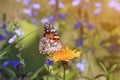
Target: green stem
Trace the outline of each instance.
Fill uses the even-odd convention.
[[[49,66],[47,66],[48,68],[49,73],[50,71],[50,70]],[[49,75],[48,73],[47,80],[49,80]]]
[[[63,66],[63,80],[66,80],[66,78],[65,75],[66,77],[65,70],[66,72],[65,65],[63,65]]]

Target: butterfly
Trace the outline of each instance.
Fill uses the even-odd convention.
[[[56,51],[60,51],[62,47],[62,44],[59,37],[59,34],[58,34],[56,29],[54,25],[48,22],[44,24],[44,34],[41,38],[39,44],[39,49],[40,53],[45,54],[47,54],[52,53]]]

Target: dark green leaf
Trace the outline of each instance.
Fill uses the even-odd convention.
[[[105,78],[105,75],[104,74],[100,74],[94,77],[94,79],[96,79],[104,76]]]

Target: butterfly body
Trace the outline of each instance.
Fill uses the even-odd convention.
[[[60,51],[62,47],[61,40],[60,42],[59,36],[55,28],[55,26],[50,23],[45,23],[44,26],[44,34],[42,38],[40,40],[39,49],[40,53],[47,54],[52,53],[56,51]]]

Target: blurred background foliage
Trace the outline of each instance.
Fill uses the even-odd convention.
[[[114,71],[111,72],[110,75],[114,76],[115,79],[111,78],[107,80],[118,80],[120,79],[120,27],[120,0],[4,0],[0,0],[0,35],[1,35],[5,36],[0,39],[0,51],[1,51],[11,44],[8,43],[8,40],[14,35],[14,31],[12,27],[13,25],[13,21],[12,23],[13,17],[14,17],[18,19],[17,21],[19,25],[19,26],[24,32],[23,39],[16,44],[15,46],[11,47],[5,56],[0,58],[0,80],[14,80],[11,78],[16,76],[16,71],[16,69],[14,69],[9,66],[5,68],[2,66],[5,61],[9,61],[12,57],[12,60],[20,60],[24,65],[24,70],[19,73],[17,73],[18,74],[27,74],[28,77],[29,75],[29,79],[36,80],[47,80],[45,75],[50,75],[49,73],[44,66],[45,62],[45,56],[41,54],[39,54],[39,50],[38,48],[39,44],[39,40],[42,35],[43,31],[43,24],[48,21],[53,23],[57,28],[58,32],[60,35],[61,40],[63,44],[68,46],[72,49],[75,49],[82,52],[81,57],[67,63],[69,64],[66,75],[67,75],[66,80],[86,80],[88,78],[92,79],[96,76],[100,74],[105,74],[103,67],[101,69],[99,62],[101,62],[108,71],[111,69],[112,65],[116,64],[117,65]],[[84,72],[80,72],[76,67],[76,64],[81,61],[87,61],[87,64]],[[60,80],[58,74],[62,74],[55,66],[55,70],[51,73],[50,80]],[[100,77],[95,80],[106,80],[104,77]],[[37,5],[37,8],[31,7],[35,3],[40,5]],[[9,35],[5,32],[8,31],[12,33]],[[3,24],[7,25],[5,26],[7,27],[2,27]],[[57,3],[53,4],[55,3],[51,1],[55,1]],[[87,77],[86,79],[83,76]],[[22,79],[17,79],[20,80]],[[26,80],[28,79],[23,79]]]

